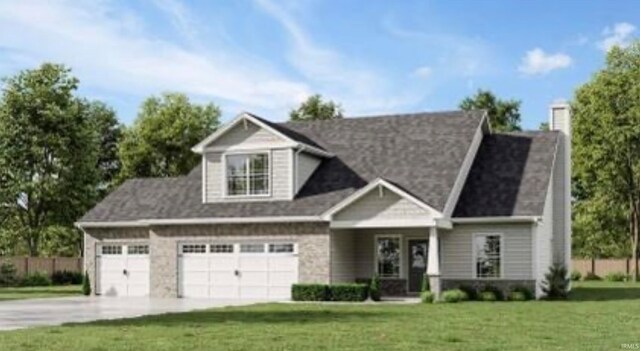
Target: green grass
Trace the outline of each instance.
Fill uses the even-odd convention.
[[[80,285],[71,285],[67,286],[55,286],[33,287],[18,287],[0,288],[0,301],[12,300],[29,299],[38,298],[61,297],[66,296],[79,295],[82,293]]]
[[[129,319],[23,330],[0,333],[0,345],[7,350],[134,350],[138,351],[225,350],[477,350],[619,350],[622,343],[640,343],[640,284],[597,282],[577,283],[570,301],[559,302],[532,301],[526,302],[468,302],[456,304],[412,305],[366,304],[267,304]]]

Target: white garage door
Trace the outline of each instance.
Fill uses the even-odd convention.
[[[297,245],[292,243],[235,243],[233,244],[181,244],[180,249],[179,265],[180,287],[180,296],[221,299],[253,299],[286,300],[291,298],[291,285],[298,281],[298,268]]]
[[[97,265],[97,291],[100,295],[109,296],[147,296],[149,293],[149,245],[136,244],[134,245],[99,245],[96,259]]]

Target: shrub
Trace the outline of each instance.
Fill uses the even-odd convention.
[[[423,277],[421,288],[421,292],[426,292],[430,291],[430,288],[429,277],[425,274]]]
[[[442,295],[442,300],[445,302],[451,303],[455,303],[463,301],[468,300],[468,297],[465,292],[459,289],[451,289],[453,290],[448,290],[443,292]]]
[[[494,291],[487,290],[483,290],[485,291],[480,292],[479,296],[479,300],[482,301],[484,301],[493,302],[498,300],[498,297]]]
[[[513,291],[509,294],[508,299],[511,301],[525,301],[529,300],[523,292],[517,291]]]
[[[548,299],[552,300],[565,299],[568,297],[569,287],[570,282],[568,278],[568,273],[566,267],[562,264],[556,263],[549,268],[549,272],[545,274],[545,279],[542,284],[542,290],[545,294]]]
[[[422,293],[421,291],[420,298],[422,303],[426,303],[428,304],[433,303],[435,298],[434,294],[430,291],[423,291]]]
[[[30,273],[25,275],[20,281],[20,285],[25,287],[46,286],[51,285],[51,280],[47,274],[39,272]]]
[[[461,290],[466,293],[467,296],[469,300],[477,300],[478,298],[478,293],[477,289],[470,285],[462,285],[457,288],[460,290]]]
[[[16,268],[14,264],[10,262],[2,262],[0,265],[0,286],[12,286],[16,285],[17,281],[17,272]]]
[[[621,272],[614,272],[610,273],[605,276],[605,280],[613,282],[621,282],[630,280],[630,276],[625,273]]]
[[[292,300],[297,301],[328,301],[328,292],[327,285],[319,284],[293,284],[292,287]]]
[[[365,301],[368,296],[368,287],[363,284],[338,284],[327,286],[328,294],[328,300],[333,301]]]
[[[583,278],[584,281],[597,281],[602,280],[602,278],[594,273],[592,272],[588,272]]]
[[[369,292],[370,296],[373,301],[380,301],[381,299],[381,285],[379,276],[376,273],[371,280],[371,283],[369,288]]]
[[[516,292],[523,295],[526,301],[527,300],[531,300],[535,298],[535,293],[529,288],[525,286],[520,285],[518,286],[513,287],[510,296],[510,298],[512,293]]]
[[[83,280],[83,274],[78,272],[62,271],[57,271],[52,274],[51,279],[53,285],[72,285],[81,284]]]
[[[500,301],[504,300],[504,296],[503,291],[499,288],[495,286],[491,285],[486,285],[480,290],[480,295],[485,292],[489,292],[493,294],[495,297],[495,302],[496,300]],[[483,301],[490,301],[492,300],[488,300],[482,299],[482,296],[480,296],[480,300]]]
[[[85,270],[85,274],[83,275],[82,286],[82,291],[84,295],[88,296],[91,294],[91,290],[90,279],[88,274]]]
[[[570,274],[570,279],[573,281],[577,281],[581,280],[582,276],[582,274],[578,271],[572,271],[571,276]]]

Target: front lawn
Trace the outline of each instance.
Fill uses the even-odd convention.
[[[54,286],[32,287],[6,287],[0,288],[0,301],[40,298],[58,297],[78,295],[82,293],[80,285],[70,285],[68,286]]]
[[[558,349],[591,350],[621,349],[623,344],[640,343],[640,284],[589,282],[577,284],[572,299],[564,302],[471,302],[456,304],[414,305],[366,304],[267,304],[110,321],[13,331],[0,333],[0,345],[7,350],[151,350],[155,351],[170,350],[336,350],[548,350]]]

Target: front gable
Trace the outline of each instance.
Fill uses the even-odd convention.
[[[443,217],[441,213],[390,183],[381,179],[378,179],[352,195],[325,213],[324,218],[331,221],[331,226],[337,228],[344,228],[351,227],[355,228],[378,227],[402,227],[431,226],[436,225],[436,220]]]

